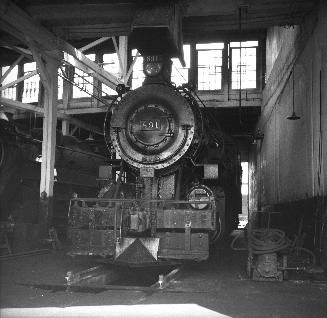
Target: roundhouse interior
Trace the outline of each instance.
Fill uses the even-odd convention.
[[[173,0],[169,1],[129,0],[5,0],[0,3],[0,209],[1,236],[0,255],[0,316],[6,317],[239,317],[327,317],[327,2],[323,0]]]

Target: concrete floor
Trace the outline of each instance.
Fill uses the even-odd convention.
[[[21,257],[13,259],[1,260],[1,292],[0,296],[1,308],[0,317],[137,317],[250,317],[296,318],[307,317],[327,317],[327,282],[304,280],[298,277],[294,280],[279,282],[255,282],[247,279],[245,273],[246,254],[242,252],[234,252],[227,247],[222,249],[218,249],[208,262],[187,265],[180,275],[170,282],[167,288],[153,292],[147,292],[140,290],[105,290],[72,292],[61,289],[57,290],[35,288],[33,285],[63,285],[65,281],[65,275],[68,270],[81,270],[93,265],[90,261],[69,258],[64,252],[54,252],[47,254]]]

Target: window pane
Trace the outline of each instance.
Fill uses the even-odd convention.
[[[183,45],[184,57],[184,58],[186,65],[187,66],[183,67],[182,66],[178,58],[172,58],[172,63],[173,61],[172,68],[171,81],[177,85],[175,86],[179,86],[184,83],[188,83],[188,79],[190,64],[190,45]]]
[[[145,76],[143,72],[143,58],[142,56],[138,56],[133,68],[132,77],[132,85],[131,83],[132,89],[135,89],[141,86],[145,78]],[[133,58],[134,59],[137,53],[137,50],[132,50],[132,54]]]
[[[223,49],[224,47],[224,43],[207,43],[205,44],[196,44],[196,49],[199,50],[206,50],[219,49]]]
[[[196,47],[198,50],[198,90],[217,90],[221,89],[222,75],[221,76],[222,62],[222,49],[225,45],[222,43],[211,43],[209,44],[197,44]],[[209,49],[213,47],[215,49]]]
[[[245,42],[241,42],[241,47],[257,47],[258,45],[258,41],[243,41]],[[240,47],[240,42],[230,42],[230,47]]]
[[[120,77],[120,70],[119,61],[117,53],[113,53],[109,54],[104,54],[103,57],[103,67],[104,69],[117,77]],[[102,84],[102,95],[117,95],[117,92],[113,89],[110,88],[104,84]]]
[[[75,67],[74,82],[75,84],[73,88],[73,97],[76,98],[85,97],[89,97],[90,95],[88,94],[93,94],[93,78],[86,73],[76,68]],[[95,59],[95,54],[89,54],[85,56],[87,57],[94,62]],[[85,92],[87,91],[88,93]]]
[[[14,87],[5,88],[7,89],[1,91],[0,96],[6,98],[16,100],[16,86],[12,86]],[[16,80],[17,79],[18,71],[18,65],[11,70],[11,71],[2,83],[2,85],[5,85],[10,83]],[[9,66],[5,66],[7,67],[2,67],[2,74],[4,74],[9,68]]]
[[[38,102],[39,86],[39,84],[40,78],[38,74],[24,80],[24,86],[22,98],[22,102],[25,103],[29,103]],[[24,74],[25,75],[35,70],[36,70],[36,65],[35,61],[30,63],[25,63],[23,68]]]
[[[231,48],[232,54],[232,89],[240,89],[257,88],[256,80],[257,76],[256,67],[256,48],[252,47],[246,47],[242,48]]]

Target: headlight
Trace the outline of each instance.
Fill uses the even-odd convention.
[[[144,57],[143,67],[143,71],[146,76],[156,76],[161,72],[163,67],[162,56],[158,55],[150,55]]]
[[[190,203],[191,207],[195,209],[200,210],[204,209],[208,207],[208,203],[201,203],[201,201],[207,202],[210,201],[213,196],[213,194],[211,190],[207,187],[203,185],[199,185],[194,187],[189,191],[188,198],[189,201],[196,201],[200,203]]]
[[[162,68],[162,63],[160,62],[153,62],[149,63],[145,63],[143,72],[144,70],[145,75],[150,76],[155,76],[159,74],[161,72]]]

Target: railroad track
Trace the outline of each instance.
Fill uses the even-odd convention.
[[[67,289],[72,290],[84,287],[102,288],[107,290],[112,289],[139,290],[145,291],[148,290],[159,290],[164,289],[169,285],[170,281],[177,277],[182,271],[184,265],[178,264],[174,265],[170,264],[158,266],[137,268],[129,267],[120,267],[105,264],[99,265],[78,272],[68,271],[65,278],[66,280],[66,285]]]

